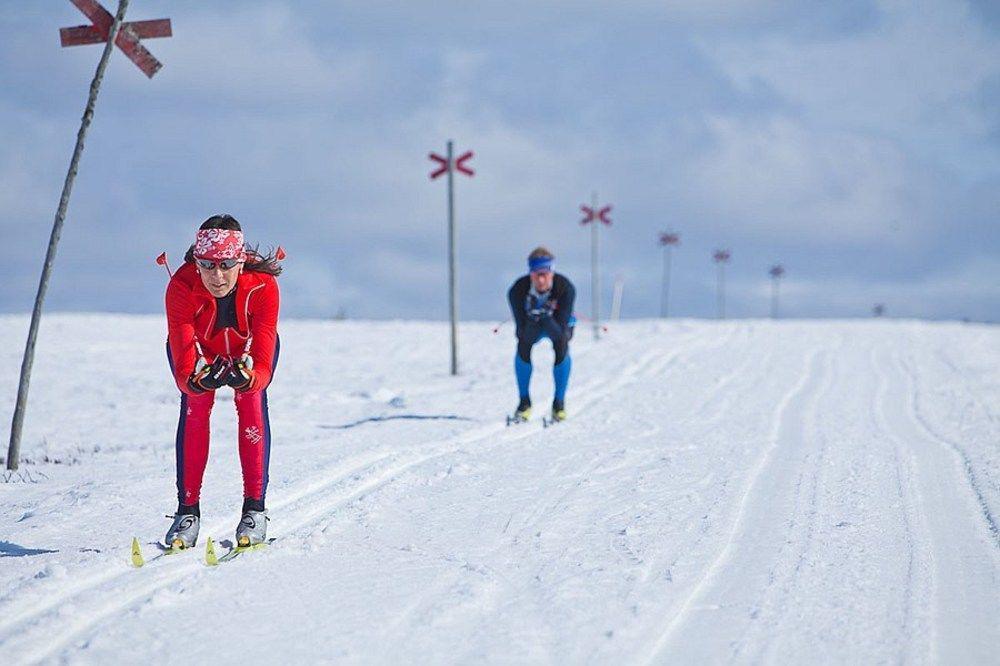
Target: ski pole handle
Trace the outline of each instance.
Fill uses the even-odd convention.
[[[249,353],[252,343],[253,338],[251,334],[247,340],[246,345],[245,343],[243,354],[241,358],[241,361],[247,368],[252,370],[253,366],[253,357]]]
[[[172,273],[169,266],[166,252],[162,252],[155,260],[158,265],[164,266],[168,274],[168,277],[172,278]]]

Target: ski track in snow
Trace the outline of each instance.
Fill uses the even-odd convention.
[[[271,402],[275,440],[269,497],[273,546],[214,569],[202,565],[204,538],[230,534],[239,484],[230,412],[216,418],[204,497],[201,547],[133,570],[126,564],[133,531],[149,544],[165,530],[172,491],[175,395],[162,361],[162,323],[155,317],[56,315],[44,325],[25,436],[25,455],[62,462],[24,465],[40,482],[0,484],[0,663],[140,661],[163,658],[173,641],[184,641],[186,659],[239,653],[248,634],[259,658],[361,662],[706,663],[998,663],[1000,586],[998,382],[1000,335],[995,327],[907,322],[632,322],[616,324],[598,344],[582,328],[574,342],[569,421],[544,430],[539,421],[505,428],[502,415],[513,405],[512,339],[485,335],[486,325],[463,324],[463,375],[445,376],[446,325],[412,322],[287,322]],[[15,387],[25,317],[0,317],[0,380]],[[540,412],[551,394],[551,349],[538,345],[532,395]],[[79,366],[79,378],[64,379],[57,357],[67,355]],[[89,386],[94,376],[121,378],[118,386]],[[315,367],[317,348],[326,367],[340,370],[335,378]],[[0,418],[13,409],[13,394],[0,403]]]
[[[401,459],[397,454],[374,452],[346,462],[343,469],[330,470],[331,480],[318,482],[287,495],[282,501],[271,502],[271,513],[287,510],[295,517],[284,525],[285,530],[293,532],[342,507],[350,501],[362,498],[410,469],[502,432],[505,427],[498,418],[496,423],[463,434],[432,450]],[[28,635],[27,642],[36,642],[40,647],[35,653],[29,650],[22,653],[29,662],[39,661],[52,654],[79,635],[117,612],[190,575],[197,563],[191,561],[194,552],[177,556],[189,559],[185,567],[173,566],[170,575],[161,576],[151,584],[126,586],[125,590],[113,592],[102,588],[95,604],[58,630],[58,636],[35,641]],[[55,593],[49,593],[43,601],[28,608],[8,613],[0,625],[0,633],[19,624],[29,623],[41,616],[65,605],[80,595],[94,591],[110,581],[131,578],[134,574],[130,571],[110,573],[105,569]],[[654,350],[625,368],[614,381],[583,388],[577,408],[584,408],[626,385],[641,371],[648,372],[651,366],[661,370],[677,357],[677,352],[666,356]],[[509,441],[530,436],[536,428],[534,424],[511,432],[505,439]],[[217,533],[222,526],[217,523],[206,523],[205,535]],[[52,630],[44,624],[39,624],[34,631],[44,635]],[[18,639],[10,642],[13,652],[18,653]],[[330,489],[346,484],[344,491],[331,493]],[[314,499],[302,507],[296,505],[307,499]],[[159,566],[174,563],[160,560]],[[387,462],[383,471],[377,468]],[[325,493],[326,497],[312,498]]]
[[[613,449],[598,455],[582,469],[574,472],[561,485],[555,485],[548,491],[535,498],[535,507],[527,517],[520,521],[516,530],[508,531],[513,514],[497,536],[493,548],[480,559],[488,560],[502,556],[512,543],[516,552],[534,548],[533,538],[539,535],[537,531],[539,524],[560,507],[567,505],[570,499],[595,472],[604,468],[621,454],[621,449]],[[395,620],[394,627],[404,626],[409,618],[418,614],[428,606],[439,606],[439,593],[457,584],[465,572],[476,567],[465,562],[461,568],[447,571],[435,580],[430,588]],[[676,358],[676,353],[656,363],[643,363],[646,376],[653,376],[663,371]],[[489,582],[484,578],[474,581],[478,587],[488,586]],[[506,586],[516,591],[517,585],[505,579]],[[629,382],[618,382],[614,390],[622,389]],[[391,635],[393,627],[389,627],[385,634]],[[534,575],[536,579],[544,573],[540,571]],[[466,590],[466,594],[475,595],[475,591]],[[391,652],[384,657],[390,662]],[[646,436],[656,431],[646,430]]]
[[[961,462],[970,491],[974,495],[987,529],[997,548],[1000,548],[1000,531],[994,513],[985,496],[975,468],[969,455],[963,446],[953,440],[938,434],[923,416],[919,408],[920,394],[916,386],[915,375],[910,363],[896,359],[906,373],[913,388],[908,405],[910,415],[928,437],[954,452]]]
[[[809,370],[796,385],[791,388],[778,403],[771,438],[771,446],[760,455],[758,463],[750,473],[748,482],[745,490],[736,501],[737,507],[735,523],[732,531],[726,539],[718,556],[712,561],[699,581],[688,595],[679,603],[677,608],[669,613],[670,620],[659,639],[652,646],[651,660],[656,662],[664,648],[676,635],[694,609],[693,604],[704,596],[722,572],[735,570],[728,565],[735,555],[741,529],[747,529],[740,523],[745,523],[751,500],[758,480],[781,443],[785,415],[793,401],[809,386],[815,375],[813,368],[816,355],[815,351],[805,364]]]

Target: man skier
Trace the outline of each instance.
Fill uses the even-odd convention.
[[[544,247],[537,247],[528,257],[529,274],[515,281],[507,294],[516,328],[517,350],[514,361],[515,372],[519,393],[519,402],[513,420],[519,422],[527,420],[531,412],[529,385],[532,372],[531,348],[543,337],[550,338],[555,354],[553,370],[555,393],[552,405],[552,421],[560,421],[566,419],[565,398],[571,367],[568,344],[573,335],[575,287],[565,276],[553,272],[554,255]]]
[[[199,497],[209,449],[209,423],[217,389],[233,387],[239,426],[238,447],[243,475],[244,495],[241,519],[236,531],[237,546],[246,547],[266,541],[265,491],[267,487],[271,437],[266,391],[278,359],[277,323],[279,307],[279,294],[276,277],[282,270],[275,255],[262,256],[246,246],[239,222],[229,215],[216,215],[205,221],[197,232],[195,242],[185,255],[185,263],[173,275],[167,287],[165,303],[168,329],[167,353],[172,373],[181,393],[180,414],[176,440],[176,461],[178,508],[164,542],[172,549],[191,548],[197,541],[200,523]]]

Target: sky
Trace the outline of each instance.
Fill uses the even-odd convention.
[[[593,196],[613,206],[611,227],[600,228],[602,311],[608,313],[614,281],[622,281],[622,317],[657,317],[661,298],[663,252],[656,240],[664,229],[681,234],[671,262],[671,316],[716,316],[716,247],[732,251],[726,274],[727,316],[768,316],[771,265],[782,263],[781,314],[788,317],[866,317],[881,302],[889,316],[1000,321],[1000,5],[982,0],[784,2],[780,0],[415,2],[203,2],[192,0],[132,0],[129,20],[171,18],[174,37],[144,42],[165,67],[150,81],[117,50],[107,72],[71,199],[45,310],[161,313],[166,275],[153,259],[164,250],[176,267],[201,221],[222,211],[239,218],[250,242],[286,248],[282,315],[314,318],[443,319],[448,316],[446,185],[429,179],[431,151],[472,150],[475,177],[456,179],[461,318],[498,321],[507,316],[506,289],[525,269],[526,254],[540,244],[555,252],[557,270],[577,283],[579,316],[591,315],[590,234],[578,209]],[[69,1],[47,0],[5,9],[0,21],[0,312],[30,312],[49,235],[100,46],[59,48],[58,28],[88,23]]]

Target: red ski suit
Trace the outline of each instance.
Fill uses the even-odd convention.
[[[185,506],[199,502],[201,485],[208,458],[210,418],[216,391],[197,393],[187,384],[201,352],[209,364],[218,356],[239,359],[245,352],[252,358],[254,379],[248,390],[234,392],[239,425],[239,453],[242,467],[245,497],[263,501],[266,491],[271,440],[266,393],[278,356],[277,322],[279,307],[279,292],[276,279],[268,274],[245,270],[238,278],[236,288],[237,326],[215,329],[216,300],[205,287],[194,263],[185,263],[173,276],[168,285],[165,298],[168,329],[167,352],[172,372],[182,396],[176,442],[178,501]]]

